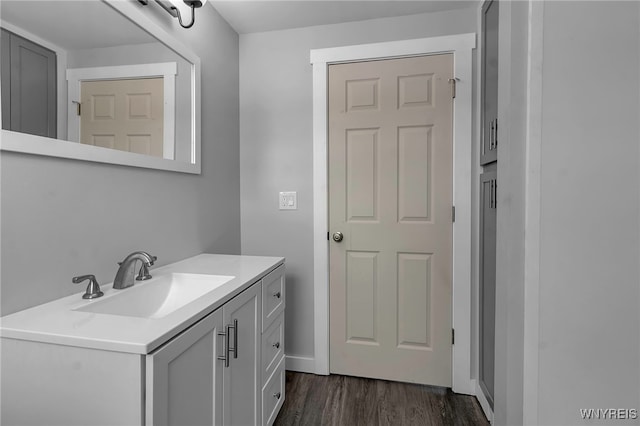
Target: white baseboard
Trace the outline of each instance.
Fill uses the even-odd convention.
[[[481,388],[480,387],[479,382],[476,381],[476,397],[488,421],[493,425],[493,411],[488,402]]]
[[[476,387],[477,387],[475,379],[465,379],[461,377],[454,378],[452,385],[452,392],[459,394],[471,395],[475,396],[477,392]]]
[[[315,374],[315,359],[310,357],[304,357],[285,355],[285,366],[286,370],[306,373],[310,373]]]

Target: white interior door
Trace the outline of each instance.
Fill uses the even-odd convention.
[[[136,79],[81,81],[81,102],[80,139],[81,143],[159,157],[163,158],[163,141],[164,111],[163,78],[143,78]]]
[[[342,232],[343,241],[330,243],[330,371],[334,373],[445,386],[451,386],[452,256],[452,94],[449,81],[453,76],[453,58],[451,54],[333,65],[329,66],[329,222],[331,234]]]

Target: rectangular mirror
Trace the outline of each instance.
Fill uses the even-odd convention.
[[[64,0],[1,0],[0,5],[1,53],[2,150],[190,173],[200,173],[200,61],[197,55],[147,17],[137,3],[111,0],[68,1]]]

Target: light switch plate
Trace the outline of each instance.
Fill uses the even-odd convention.
[[[297,210],[297,192],[293,191],[287,192],[279,192],[279,210]]]

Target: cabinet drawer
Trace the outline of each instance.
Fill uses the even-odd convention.
[[[285,304],[285,265],[281,265],[262,279],[262,311],[263,315],[262,328],[263,333],[284,310]]]
[[[281,314],[262,335],[262,370],[263,384],[270,377],[284,353],[284,314]]]
[[[267,383],[264,387],[262,393],[262,425],[272,425],[274,422],[285,398],[285,361],[283,356],[278,365]]]

